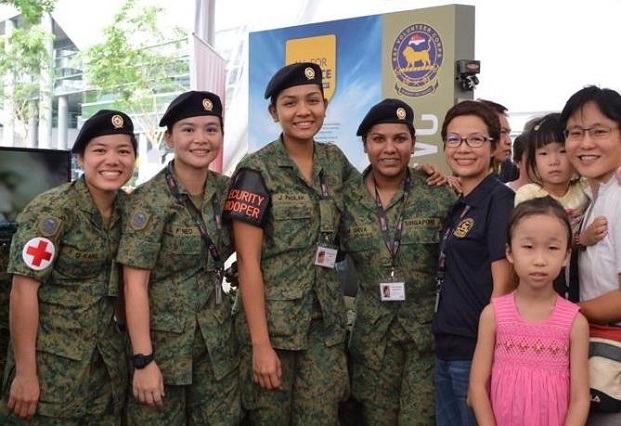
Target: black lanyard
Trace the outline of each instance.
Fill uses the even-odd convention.
[[[221,278],[223,273],[223,264],[219,250],[209,235],[208,231],[201,214],[189,197],[188,194],[180,192],[171,170],[172,166],[172,162],[170,162],[166,169],[165,175],[168,187],[170,191],[180,204],[184,205],[190,214],[199,230],[200,234],[207,246],[216,265],[216,272],[219,278]],[[220,228],[221,224],[217,200],[214,196],[212,205],[214,213],[214,217],[217,227]]]
[[[389,228],[388,223],[381,200],[374,175],[372,175],[374,185],[376,200],[376,206],[377,214],[384,242],[391,258],[391,264],[394,274],[394,269],[396,265],[396,258],[400,247],[403,228],[403,213],[408,198],[411,185],[411,177],[408,169],[404,180],[403,189],[403,194],[401,198],[401,209],[398,216],[394,239],[391,241],[389,233]]]

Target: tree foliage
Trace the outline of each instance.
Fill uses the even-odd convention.
[[[0,100],[9,100],[13,106],[13,117],[16,126],[15,130],[24,143],[28,138],[29,120],[37,111],[37,102],[39,98],[41,72],[44,67],[51,59],[50,55],[46,46],[51,35],[46,33],[38,24],[26,27],[16,28],[7,36],[3,36],[0,40],[0,44],[5,46],[4,50],[0,51],[0,74],[2,78]]]
[[[11,5],[18,9],[28,24],[37,24],[40,22],[41,18],[44,13],[53,11],[57,0],[0,0],[0,4],[4,4]]]
[[[112,24],[104,29],[104,40],[83,53],[83,59],[86,63],[85,70],[88,85],[98,90],[100,100],[113,99],[116,107],[132,115],[153,148],[159,149],[162,141],[162,132],[157,125],[159,113],[170,99],[161,95],[185,89],[176,76],[188,75],[188,60],[179,57],[180,43],[185,40],[180,30],[175,30],[170,34],[165,34],[159,29],[157,18],[162,11],[159,7],[143,4],[138,0],[125,0],[121,8],[115,16]]]

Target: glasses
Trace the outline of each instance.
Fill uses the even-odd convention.
[[[447,137],[445,143],[447,147],[458,148],[464,141],[468,147],[473,148],[479,148],[483,146],[485,142],[491,141],[493,139],[486,136],[477,134],[468,136],[464,138],[454,134]]]
[[[563,134],[567,140],[582,140],[587,132],[591,138],[596,139],[602,139],[608,137],[612,131],[620,127],[594,126],[590,128],[575,127],[570,129],[564,130]]]

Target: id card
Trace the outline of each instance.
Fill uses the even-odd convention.
[[[401,281],[391,281],[389,282],[384,282],[380,283],[379,287],[381,300],[386,302],[399,301],[405,301],[405,283]]]
[[[330,247],[323,245],[318,245],[315,256],[315,265],[325,267],[331,269],[335,267],[336,260],[338,249]]]

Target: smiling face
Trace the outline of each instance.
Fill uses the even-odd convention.
[[[570,161],[578,172],[582,176],[602,182],[608,181],[617,168],[621,166],[621,131],[617,122],[605,116],[594,102],[587,102],[583,107],[572,114],[567,121],[566,128],[570,133],[565,142]],[[610,133],[603,137],[594,138],[591,132],[584,132],[583,137],[571,137],[571,129],[590,129],[598,127],[611,129]]]
[[[414,141],[412,138],[410,130],[407,125],[396,123],[381,123],[371,127],[367,133],[364,144],[373,172],[376,176],[389,180],[394,178],[401,179],[407,168],[414,148]]]
[[[124,134],[119,134],[115,135],[107,135],[95,137],[88,142],[83,154],[78,155],[78,164],[83,170],[87,187],[93,196],[97,193],[114,193],[129,181],[133,173],[136,157],[131,141],[131,136]]]
[[[492,151],[491,144],[488,140],[481,146],[477,148],[472,148],[464,140],[456,147],[446,145],[445,150],[445,156],[447,163],[451,169],[461,180],[468,188],[473,188],[485,178],[490,172]],[[475,135],[479,135],[489,139],[488,129],[485,123],[480,117],[473,115],[461,115],[452,119],[448,124],[446,130],[447,137],[455,136],[461,139]]]
[[[166,131],[165,136],[168,146],[174,150],[175,156],[175,168],[206,169],[217,156],[222,146],[223,140],[223,134],[219,117],[210,115],[205,116],[195,116],[182,119],[174,123],[170,131]]]
[[[327,103],[324,98],[319,86],[316,84],[306,84],[290,87],[283,90],[279,93],[274,105],[269,105],[269,111],[274,121],[279,122],[282,129],[285,142],[305,142],[312,141],[314,137],[320,130],[323,124],[325,116]]]
[[[539,288],[552,285],[553,281],[558,277],[562,267],[567,265],[569,256],[567,227],[559,218],[549,214],[536,214],[522,218],[513,228],[511,241],[507,249],[507,258],[513,265],[517,274],[520,278],[520,285],[526,285],[533,288]]]

